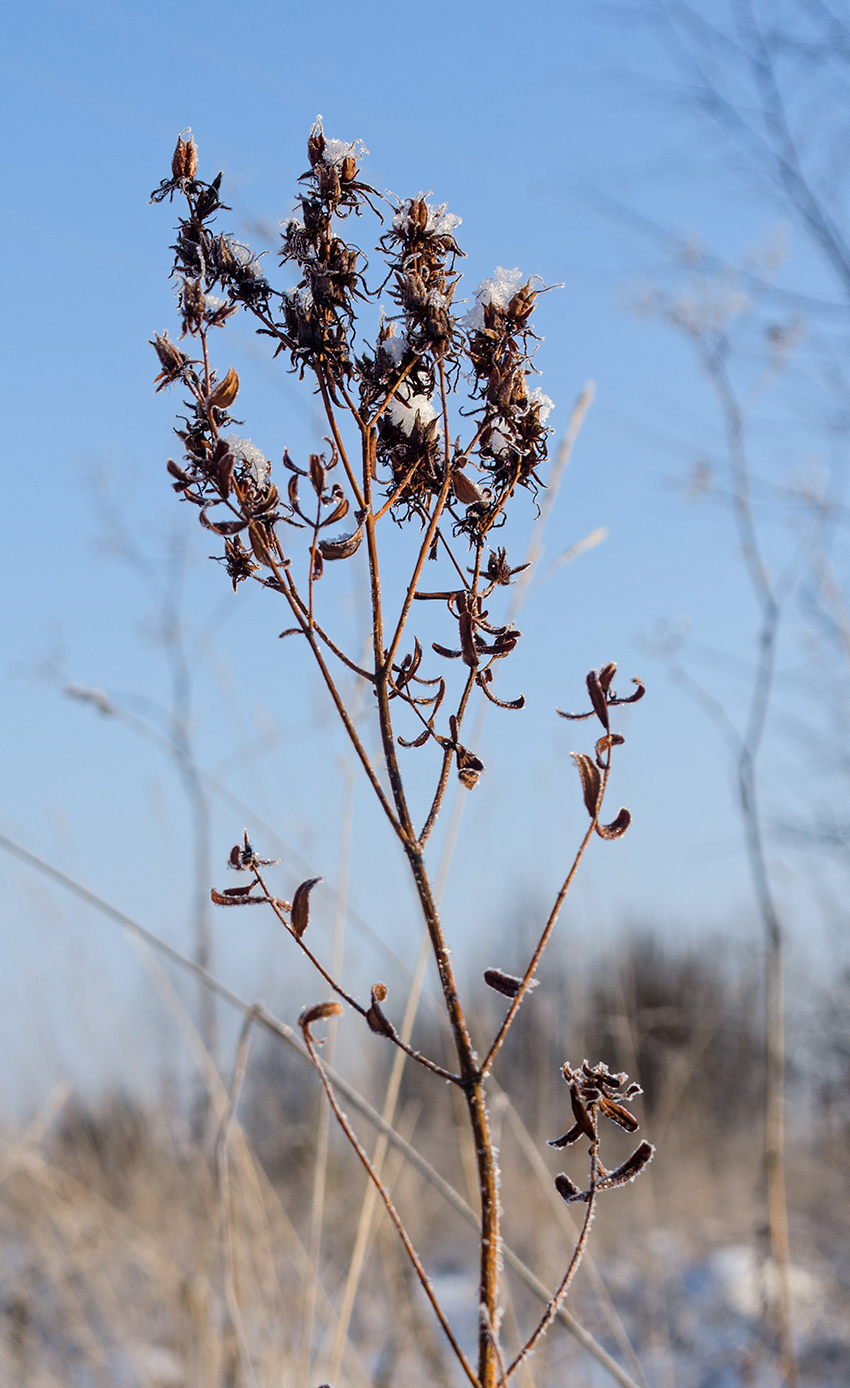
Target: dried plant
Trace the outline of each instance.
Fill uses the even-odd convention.
[[[221,174],[210,183],[197,177],[197,151],[191,137],[178,139],[171,170],[152,198],[185,200],[174,250],[182,333],[178,344],[165,333],[153,341],[161,367],[156,386],[182,385],[187,397],[181,426],[182,460],[167,463],[176,492],[199,511],[200,523],[223,541],[222,561],[234,588],[250,579],[282,597],[290,624],[281,634],[305,640],[357,756],[408,862],[435,961],[457,1060],[453,1069],[417,1051],[400,1033],[390,1015],[385,984],[376,983],[365,1005],[319,959],[308,943],[312,878],[298,885],[290,903],[274,896],[247,833],[230,855],[230,867],[247,875],[247,884],[211,892],[218,906],[269,906],[336,996],[301,1013],[303,1043],[321,1079],[330,1108],[377,1189],[456,1358],[471,1383],[489,1388],[506,1381],[528,1356],[558,1311],[584,1252],[598,1195],[635,1177],[653,1155],[647,1142],[612,1173],[600,1163],[598,1125],[600,1113],[632,1132],[638,1124],[623,1104],[641,1091],[601,1065],[565,1068],[575,1126],[558,1145],[585,1138],[590,1144],[590,1178],[584,1191],[563,1174],[556,1183],[563,1198],[587,1203],[584,1224],[560,1286],[514,1362],[506,1364],[501,1348],[499,1167],[486,1106],[486,1079],[526,996],[590,838],[618,839],[631,822],[624,808],[606,825],[601,818],[615,749],[624,739],[610,727],[611,710],[642,698],[641,682],[627,699],[616,696],[612,663],[586,676],[591,709],[563,718],[596,718],[602,727],[593,753],[575,752],[589,823],[522,977],[488,968],[484,980],[511,1003],[481,1059],[457,985],[425,853],[454,769],[463,788],[474,789],[486,768],[464,739],[464,720],[476,692],[503,710],[519,711],[526,700],[495,693],[496,671],[521,639],[518,629],[489,612],[524,565],[512,565],[496,537],[520,497],[534,498],[545,485],[550,401],[532,383],[537,338],[532,319],[544,283],[502,270],[479,286],[472,309],[461,316],[454,302],[459,280],[458,218],[420,195],[405,200],[375,191],[360,175],[364,146],[326,138],[318,120],[308,139],[309,170],[301,176],[300,215],[285,224],[279,258],[298,278],[294,289],[273,289],[260,259],[233,235],[213,229],[221,202]],[[461,1092],[473,1140],[480,1202],[479,1332],[477,1366],[470,1362],[451,1327],[380,1171],[373,1165],[339,1103],[336,1082],[323,1061],[317,1029],[346,1003],[371,1031]],[[284,452],[280,487],[264,452],[233,430],[240,378],[213,366],[210,338],[241,307],[320,398],[327,423],[327,450],[299,464]],[[353,560],[360,566],[371,602],[371,654],[369,660],[344,648],[319,597],[326,565]],[[366,682],[373,694],[383,766],[370,757],[339,678],[347,672]],[[434,789],[417,817],[402,774],[398,746],[433,751]],[[433,642],[431,657],[410,629],[420,601],[441,603],[447,614],[447,644]],[[373,286],[365,253],[342,236],[346,220],[372,214],[380,225],[376,248],[382,267]],[[384,536],[393,522],[409,545],[408,575],[399,586],[386,570]],[[375,311],[382,292],[392,301],[393,312]],[[426,583],[425,567],[433,563],[438,579]]]

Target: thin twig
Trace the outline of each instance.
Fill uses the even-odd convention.
[[[610,752],[609,761],[603,772],[601,789],[596,813],[577,851],[570,869],[558,894],[520,986],[481,1066],[481,1077],[486,1076],[506,1037],[532,981],[538,965],[581,861],[598,822],[610,771]]]

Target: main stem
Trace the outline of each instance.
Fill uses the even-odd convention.
[[[497,1348],[490,1327],[497,1327],[499,1233],[498,1175],[489,1128],[483,1080],[458,993],[433,891],[424,861],[422,846],[416,835],[405,796],[398,762],[389,701],[389,680],[394,650],[385,651],[379,568],[374,517],[371,504],[372,462],[376,442],[374,429],[363,429],[363,488],[366,504],[365,527],[371,584],[375,680],[374,684],[384,759],[404,845],[434,955],[453,1037],[475,1148],[481,1210],[479,1350],[478,1380],[482,1388],[496,1388],[498,1368]],[[448,465],[446,478],[428,532],[435,528],[448,491]],[[392,644],[397,647],[407,610],[403,612]]]
[[[477,1055],[473,1047],[457,991],[432,889],[419,845],[411,841],[406,850],[437,965],[448,1015],[453,1034],[474,1143],[481,1209],[479,1304],[482,1310],[479,1320],[479,1358],[478,1377],[482,1388],[495,1388],[497,1381],[498,1359],[491,1329],[497,1325],[499,1250],[500,1246],[498,1189],[498,1172],[489,1127],[484,1086]]]

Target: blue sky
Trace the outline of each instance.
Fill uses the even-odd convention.
[[[690,935],[706,930],[756,938],[723,748],[708,723],[682,698],[649,648],[659,621],[680,624],[700,647],[745,660],[754,617],[723,508],[684,502],[680,480],[720,439],[710,395],[684,339],[630,309],[646,283],[667,273],[660,242],[600,208],[598,192],[734,259],[780,220],[776,211],[715,171],[705,139],[675,92],[664,49],[622,10],[571,3],[470,3],[325,5],[188,3],[181,6],[38,2],[7,16],[3,76],[5,403],[7,539],[0,698],[6,735],[0,828],[183,947],[187,942],[186,808],[168,760],[131,730],[61,696],[61,677],[104,689],[145,719],[167,698],[167,672],[155,636],[155,587],[114,554],[115,528],[103,520],[104,497],[160,574],[169,548],[188,544],[184,615],[192,630],[212,617],[216,637],[197,664],[195,729],[199,759],[333,882],[338,860],[345,752],[313,676],[276,632],[286,624],[260,593],[233,597],[187,509],[178,506],[165,477],[175,399],[153,393],[152,332],[176,329],[168,247],[175,212],[147,198],[166,171],[177,132],[192,127],[206,176],[222,169],[231,214],[221,222],[258,246],[272,246],[276,225],[289,211],[310,125],[320,111],[329,135],[366,141],[368,180],[407,196],[427,189],[461,216],[467,293],[499,263],[565,286],[540,302],[542,388],[555,399],[559,434],[585,381],[597,391],[545,539],[549,560],[599,526],[609,538],[537,589],[521,620],[525,641],[502,678],[530,697],[526,714],[489,713],[481,749],[489,772],[466,806],[445,905],[461,954],[545,901],[559,880],[584,815],[568,753],[577,736],[553,711],[581,701],[585,671],[611,659],[648,682],[648,698],[633,712],[611,795],[632,807],[636,822],[623,843],[594,845],[564,927],[594,942],[635,921]],[[99,1049],[83,1039],[81,998],[111,996],[143,1011],[137,965],[103,925],[1,861],[14,973],[8,1006],[22,1065],[47,1074]],[[265,355],[244,322],[234,319],[220,339],[221,362],[240,369],[245,430],[274,457],[314,446],[317,425],[308,391]],[[357,783],[351,899],[406,959],[416,947],[416,916],[391,843]],[[292,966],[270,924],[217,922],[221,970],[247,991],[283,989]],[[793,920],[812,900],[804,870],[787,855],[779,869]],[[219,865],[242,825],[234,810],[215,809],[213,845]],[[712,659],[704,667],[734,709],[740,682]],[[788,275],[818,276],[790,229]],[[790,755],[777,739],[767,767],[783,795]],[[54,1041],[28,1041],[33,1010],[50,1015]],[[789,467],[810,441],[780,440]],[[766,426],[759,446],[776,451],[778,431]],[[279,886],[291,892],[294,868],[283,863]],[[360,612],[341,579],[340,600]]]

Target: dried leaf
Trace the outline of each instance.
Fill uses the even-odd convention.
[[[490,702],[501,708],[508,710],[522,710],[525,706],[525,698],[522,694],[513,700],[502,700],[492,693],[488,686],[491,681],[482,679],[479,675],[476,681]],[[485,672],[489,675],[490,671]]]
[[[605,769],[606,763],[602,760],[604,753],[609,752],[612,747],[624,744],[625,739],[619,734],[607,733],[597,740],[595,747],[596,759],[596,763],[602,771]]]
[[[602,1096],[599,1101],[600,1111],[611,1120],[626,1131],[631,1133],[637,1130],[639,1126],[638,1120],[629,1111],[606,1096]]]
[[[590,756],[584,753],[573,752],[571,755],[575,761],[581,778],[585,805],[591,818],[595,817],[598,811],[601,791],[601,778],[599,770]]]
[[[652,1159],[655,1154],[655,1147],[645,1140],[624,1163],[606,1176],[598,1185],[598,1189],[611,1189],[634,1180]]]
[[[566,1203],[572,1203],[578,1200],[585,1198],[577,1185],[564,1173],[559,1173],[555,1178],[554,1184],[558,1192]]]
[[[317,454],[311,454],[309,462],[309,473],[311,483],[317,496],[321,496],[325,489],[327,481],[327,470],[321,456]]]
[[[611,662],[602,667],[598,673],[599,685],[604,694],[607,694],[609,690],[617,669],[616,663]]]
[[[387,997],[387,987],[382,983],[376,983],[371,990],[371,1004],[366,1014],[366,1022],[374,1033],[394,1038],[396,1034],[395,1028],[383,1012],[380,1005]]]
[[[432,643],[432,648],[435,652],[444,657],[450,659],[457,659],[461,657],[462,651],[446,648],[437,643]]]
[[[199,518],[202,525],[216,534],[222,536],[232,536],[241,532],[246,528],[247,522],[243,521],[227,521],[215,522],[209,519],[207,514],[209,507],[204,506],[199,513]]]
[[[343,535],[334,540],[320,540],[318,548],[325,560],[335,560],[346,559],[354,555],[360,546],[363,536],[363,531],[361,526],[350,535]]]
[[[279,634],[279,638],[283,638],[297,634],[305,634],[303,628],[299,627],[286,629]]]
[[[309,899],[311,891],[316,885],[324,880],[321,876],[303,882],[297,889],[293,899],[291,913],[291,925],[294,932],[299,939],[302,937],[309,923]]]
[[[469,790],[474,789],[485,768],[483,762],[468,749],[458,745],[456,749],[458,777],[463,786]]]
[[[496,991],[510,998],[516,997],[522,985],[522,979],[494,968],[488,968],[483,975],[485,983]]]
[[[421,747],[426,743],[431,734],[430,728],[425,728],[421,734],[416,739],[409,741],[398,735],[397,740],[400,745],[408,749]]]
[[[464,506],[479,504],[486,501],[486,496],[479,486],[461,470],[456,470],[452,478],[452,487],[457,500]]]
[[[332,497],[337,503],[334,510],[322,523],[323,528],[335,524],[344,518],[348,512],[349,508],[349,502],[337,483],[332,490]]]
[[[214,886],[211,890],[211,899],[214,904],[221,906],[242,906],[250,904],[266,904],[266,897],[254,897],[244,894],[251,889],[233,889],[222,894]]]
[[[461,611],[459,617],[459,633],[462,657],[465,664],[471,668],[476,668],[480,662],[479,654],[475,641],[475,632],[473,618],[469,611]]]
[[[627,830],[631,822],[631,815],[628,809],[622,807],[616,817],[609,825],[597,823],[596,828],[597,833],[604,839],[611,840],[621,837]]]
[[[299,1024],[304,1030],[308,1030],[315,1022],[342,1014],[344,1010],[342,1005],[336,1001],[328,1001],[303,1010],[299,1018]]]
[[[609,719],[607,701],[601,686],[598,674],[595,670],[591,670],[586,677],[586,683],[593,707],[605,729],[609,730]]]
[[[574,1085],[570,1085],[570,1091],[571,1107],[577,1124],[582,1132],[592,1141],[596,1140],[596,1132],[591,1117],[578,1094]]]
[[[207,405],[220,409],[228,409],[235,401],[239,388],[239,376],[231,366],[226,375],[214,388],[208,398]]]
[[[643,682],[639,679],[633,676],[632,681],[637,687],[636,692],[627,698],[615,698],[611,700],[612,705],[617,705],[634,704],[644,697],[646,691]]]
[[[558,1139],[548,1141],[547,1145],[558,1149],[574,1144],[581,1136],[581,1129],[577,1123],[563,1136]]]

